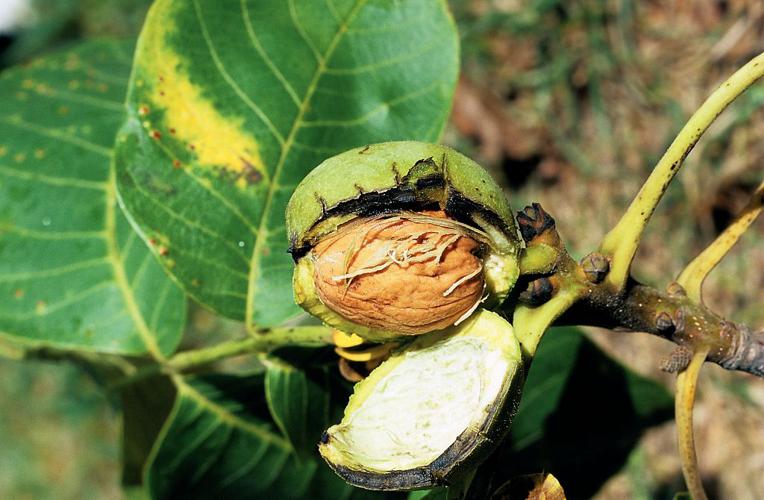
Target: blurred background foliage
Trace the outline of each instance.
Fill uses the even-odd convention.
[[[444,140],[484,164],[505,187],[516,209],[531,201],[539,201],[554,215],[573,255],[581,256],[593,249],[609,227],[613,225],[675,133],[717,83],[764,48],[764,3],[757,0],[636,1],[632,0],[450,0],[462,38],[462,71],[451,122]],[[0,360],[0,498],[120,498],[119,424],[112,395],[104,394],[88,376],[72,366]],[[666,283],[723,228],[761,179],[764,154],[764,85],[752,88],[721,117],[696,148],[648,228],[635,267],[636,277],[656,286]],[[696,413],[701,471],[719,498],[764,499],[764,381],[710,367],[701,376],[701,391]],[[0,6],[0,68],[18,64],[88,37],[135,37],[150,0],[3,0]],[[758,328],[764,327],[764,220],[760,220],[708,280],[706,299],[717,311]],[[593,494],[597,499],[670,498],[681,486],[672,422],[652,427],[631,451],[626,465]],[[640,374],[659,379],[671,389],[674,378],[657,370],[670,345],[645,335],[605,333],[591,330],[586,333],[598,346]],[[192,307],[187,347],[210,335],[234,336],[238,326]],[[586,401],[606,396],[594,379],[575,390],[588,393]]]

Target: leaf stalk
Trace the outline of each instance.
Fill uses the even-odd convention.
[[[622,291],[628,282],[630,266],[638,247],[643,232],[664,193],[680,168],[684,160],[704,133],[718,116],[730,103],[764,75],[764,53],[754,58],[736,72],[716,89],[686,123],[657,164],[631,204],[617,224],[604,238],[600,246],[600,251],[611,258],[611,271],[607,278],[607,282],[614,291]]]

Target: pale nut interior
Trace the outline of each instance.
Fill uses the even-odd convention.
[[[360,325],[411,334],[420,334],[448,327],[468,317],[477,307],[483,298],[484,282],[481,259],[476,255],[480,249],[480,244],[456,223],[450,223],[443,212],[424,212],[420,213],[358,219],[341,227],[333,234],[321,240],[311,252],[315,271],[315,282],[319,297],[324,304],[343,317]]]
[[[378,389],[370,392],[359,404],[346,414],[341,424],[329,428],[330,446],[344,454],[344,465],[368,471],[383,472],[408,469],[428,465],[449,448],[465,430],[479,428],[497,400],[511,365],[501,351],[480,338],[455,336],[446,338],[432,347],[403,353],[398,358],[394,367],[380,379],[373,381]]]

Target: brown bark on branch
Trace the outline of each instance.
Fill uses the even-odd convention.
[[[701,304],[695,303],[686,296],[680,286],[672,284],[666,292],[630,280],[622,294],[614,294],[604,285],[592,285],[588,293],[557,320],[554,325],[581,325],[648,333],[659,336],[678,344],[682,350],[694,352],[703,347],[709,349],[707,361],[716,363],[726,369],[744,371],[764,378],[764,332],[755,333],[746,325],[725,319]],[[674,355],[680,360],[671,371],[679,371],[687,365],[681,361],[683,351],[679,350]],[[690,357],[684,356],[688,363]]]
[[[518,301],[526,308],[534,308],[549,301],[563,286],[576,291],[577,299],[553,321],[553,325],[580,325],[649,333],[670,340],[678,345],[663,369],[678,373],[686,368],[695,352],[708,350],[707,361],[716,363],[726,369],[744,371],[764,378],[764,331],[755,333],[746,325],[725,319],[712,311],[696,298],[689,297],[679,283],[671,283],[665,292],[640,283],[630,277],[620,291],[606,279],[611,269],[610,260],[598,251],[588,255],[579,263],[570,258],[557,232],[553,218],[537,203],[518,213],[518,223],[529,253],[535,247],[546,247],[556,253],[556,259],[550,271],[537,274],[530,271],[519,279],[518,288],[524,291],[518,295]]]

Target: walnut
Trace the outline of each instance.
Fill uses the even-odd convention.
[[[484,289],[483,269],[480,254],[481,246],[466,230],[446,217],[442,211],[357,219],[338,228],[335,233],[322,239],[311,252],[315,271],[315,284],[321,301],[328,307],[352,322],[373,328],[393,330],[406,334],[420,334],[457,324],[468,316],[481,302]]]
[[[507,298],[519,275],[518,254],[522,246],[510,205],[502,190],[479,165],[454,150],[441,145],[404,141],[368,145],[328,158],[309,173],[294,190],[286,209],[286,231],[289,242],[288,250],[296,263],[293,275],[294,300],[299,306],[331,327],[356,334],[368,342],[390,342],[404,336],[440,330],[460,322],[481,307],[496,308]]]

